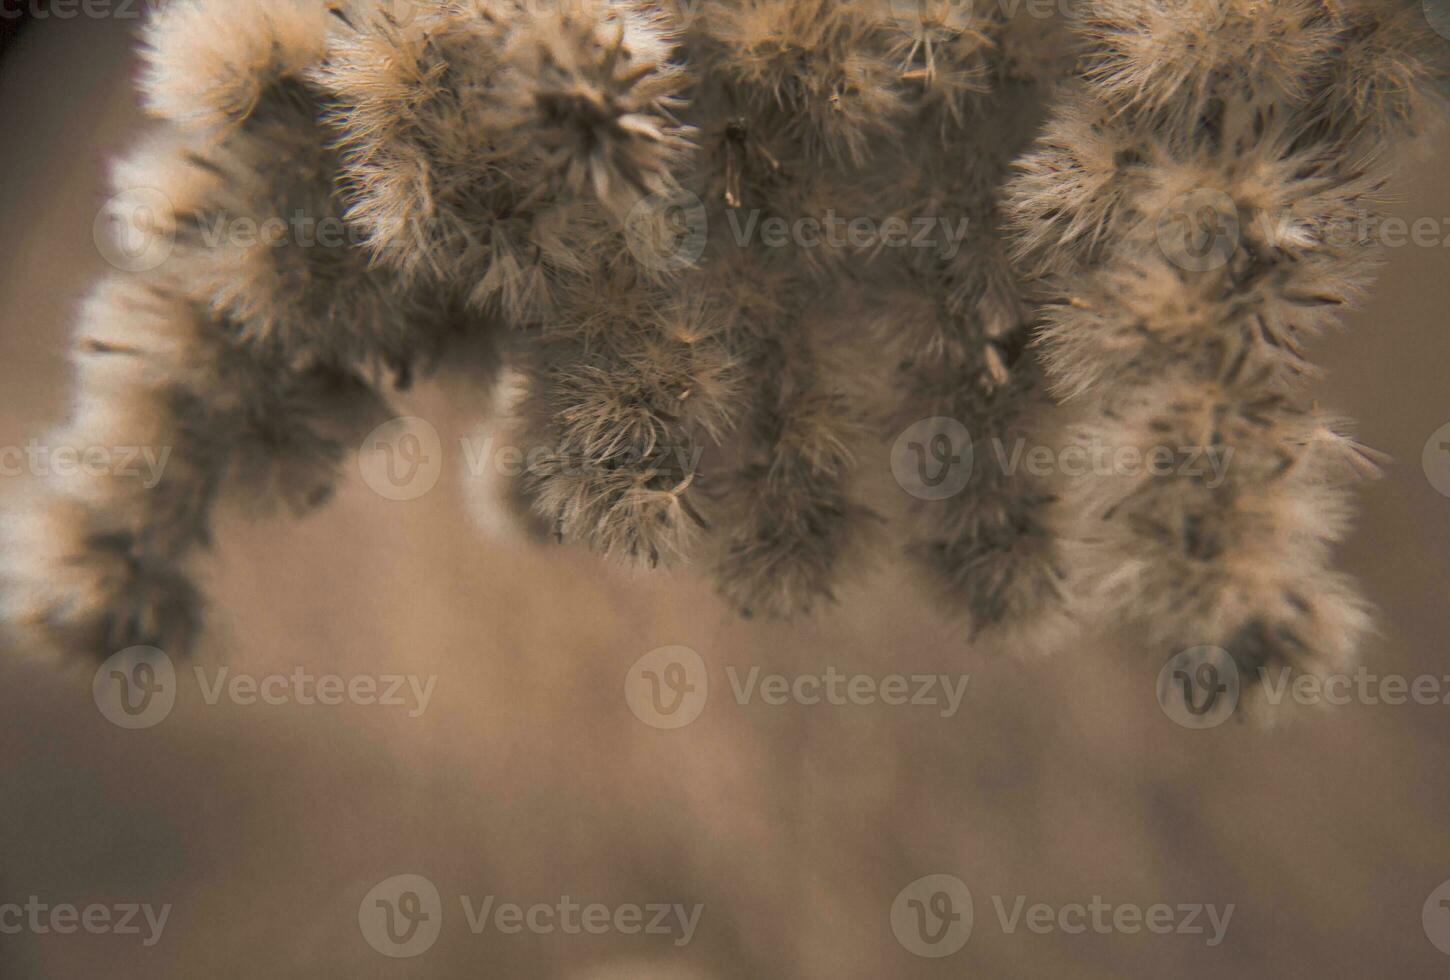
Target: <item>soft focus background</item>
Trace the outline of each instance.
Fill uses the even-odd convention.
[[[585,978],[944,977],[1433,977],[1450,971],[1421,920],[1427,896],[1450,877],[1450,705],[1355,705],[1301,715],[1272,731],[1237,722],[1203,732],[1178,728],[1158,709],[1153,684],[1168,652],[1141,648],[1132,636],[1082,638],[1043,660],[971,645],[893,568],[865,569],[832,613],[789,625],[738,621],[689,573],[630,576],[577,552],[501,538],[475,521],[457,445],[487,413],[488,391],[426,385],[398,406],[433,423],[454,456],[435,490],[411,502],[383,500],[353,471],[335,503],[309,522],[223,520],[208,582],[213,607],[198,664],[242,673],[437,674],[429,709],[206,704],[186,663],[175,712],[152,730],[121,731],[91,701],[92,664],[62,665],[0,650],[0,902],[172,904],[162,941],[147,949],[136,936],[0,935],[0,978],[580,977]],[[35,22],[0,63],[0,446],[23,446],[68,411],[68,326],[81,296],[106,269],[92,237],[106,159],[135,138],[139,121],[129,83],[133,20],[84,18]],[[1363,439],[1399,461],[1363,494],[1364,519],[1342,558],[1381,609],[1382,634],[1365,659],[1375,673],[1445,675],[1450,507],[1421,470],[1422,447],[1450,417],[1450,248],[1394,248],[1374,300],[1323,347],[1325,402],[1361,420]],[[725,667],[769,673],[970,673],[968,695],[954,718],[928,707],[736,704]],[[692,943],[645,935],[472,934],[458,896],[502,902],[703,903]],[[1235,904],[1224,942],[1209,949],[1203,935],[1005,933],[992,904],[993,901]],[[674,732],[642,725],[623,698],[625,673],[645,652],[673,643],[698,650],[710,674],[710,700],[697,722]],[[975,928],[965,948],[945,960],[915,958],[892,936],[892,899],[915,878],[956,874],[975,895]],[[363,940],[358,907],[373,885],[400,873],[426,875],[443,894],[442,936],[422,957],[387,959]],[[1396,189],[1395,214],[1450,218],[1444,139],[1423,146]]]

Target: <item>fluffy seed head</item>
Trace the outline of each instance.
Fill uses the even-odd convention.
[[[155,114],[187,127],[213,128],[236,124],[247,117],[270,88],[311,68],[323,54],[329,18],[323,0],[177,0],[161,9],[144,30],[145,65],[140,84],[146,107]]]

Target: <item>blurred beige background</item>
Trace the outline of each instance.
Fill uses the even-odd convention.
[[[1344,706],[1267,732],[1241,723],[1197,733],[1170,724],[1153,697],[1162,655],[1125,637],[1092,639],[1031,662],[969,644],[890,568],[866,571],[833,613],[790,625],[738,621],[690,574],[627,575],[576,552],[497,539],[471,522],[467,489],[455,466],[425,498],[392,503],[353,477],[325,512],[305,523],[224,521],[210,572],[211,626],[198,663],[259,676],[275,672],[437,674],[436,693],[422,717],[384,706],[207,706],[185,666],[175,713],[150,731],[120,731],[91,703],[92,664],[58,665],[7,651],[0,664],[0,902],[172,904],[162,940],[148,949],[134,936],[0,934],[0,978],[762,977],[1432,977],[1450,972],[1421,923],[1426,897],[1450,876],[1450,706]],[[20,447],[67,411],[69,324],[79,298],[105,268],[91,238],[107,157],[132,139],[138,118],[128,82],[132,22],[82,19],[37,23],[0,67],[0,443]],[[1450,508],[1420,470],[1422,445],[1450,416],[1450,249],[1393,249],[1374,301],[1321,350],[1331,370],[1323,400],[1361,420],[1363,439],[1399,461],[1365,496],[1362,524],[1342,558],[1382,610],[1383,634],[1366,656],[1373,671],[1445,675]],[[966,702],[951,719],[930,708],[737,705],[725,667],[768,672],[970,673]],[[457,896],[506,902],[703,903],[692,943],[645,935],[472,934]],[[1203,935],[1004,933],[991,901],[1235,904],[1224,942],[1210,949]],[[643,653],[671,643],[698,650],[709,670],[712,695],[700,720],[675,732],[636,721],[622,695],[625,672]],[[939,961],[914,957],[893,938],[889,910],[904,885],[933,872],[958,875],[975,894],[975,930],[963,950]],[[424,956],[396,960],[376,953],[359,930],[358,905],[377,882],[404,873],[426,875],[443,894],[442,936]],[[1397,214],[1450,216],[1445,139],[1423,148],[1398,188]],[[486,411],[487,392],[427,386],[398,405],[433,422],[452,446]]]

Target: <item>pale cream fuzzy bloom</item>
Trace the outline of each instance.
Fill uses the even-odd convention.
[[[250,115],[266,91],[287,77],[297,76],[313,66],[322,55],[330,18],[325,0],[175,0],[157,13],[144,30],[145,67],[140,84],[146,107],[156,115],[187,127],[213,129],[236,124]]]
[[[631,0],[178,0],[148,26],[143,96],[164,127],[115,166],[116,189],[144,204],[131,230],[159,263],[107,281],[81,311],[75,410],[54,440],[171,449],[168,466],[150,488],[111,474],[51,478],[16,527],[0,585],[10,617],[65,647],[98,653],[130,641],[186,646],[200,623],[186,562],[208,540],[213,504],[229,490],[302,513],[325,500],[349,445],[385,415],[382,381],[445,367],[487,386],[500,348],[520,386],[514,437],[551,455],[517,484],[539,525],[617,559],[699,564],[739,610],[789,616],[818,608],[889,539],[914,560],[944,608],[1014,644],[1064,637],[1072,615],[1142,622],[1154,643],[1223,644],[1246,666],[1342,664],[1367,622],[1364,605],[1331,566],[1330,549],[1348,530],[1350,487],[1374,462],[1334,421],[1304,407],[1314,338],[1367,289],[1374,265],[1370,217],[1387,175],[1387,137],[1414,129],[1444,78],[1446,44],[1431,44],[1414,0],[1091,0],[1086,18],[1068,25],[945,0],[710,0],[678,6]],[[1235,451],[1213,482],[1186,472],[1097,474],[1067,485],[983,466],[961,494],[887,529],[867,493],[873,463],[903,426],[941,414],[958,419],[975,439]],[[661,198],[685,211],[692,253],[679,263],[652,262],[630,231],[639,206]],[[829,222],[867,232],[857,243],[822,243]],[[885,223],[900,222],[909,240],[887,242]]]

